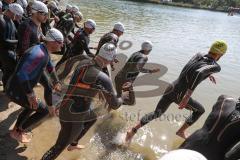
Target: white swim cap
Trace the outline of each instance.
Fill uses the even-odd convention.
[[[124,32],[125,28],[123,24],[121,22],[117,22],[116,24],[115,22],[114,29],[114,30],[121,31],[119,32]]]
[[[16,3],[20,4],[23,9],[26,9],[28,5],[28,4],[27,0],[17,0]]]
[[[113,61],[115,59],[117,52],[117,50],[114,44],[110,43],[106,43],[100,48],[98,56],[102,57],[102,58],[107,60],[109,61]]]
[[[207,160],[203,155],[195,151],[184,149],[180,149],[172,151],[171,151],[166,154],[161,158],[159,159],[162,160]]]
[[[46,35],[45,40],[46,41],[54,41],[61,42],[61,44],[64,40],[63,34],[58,30],[54,28],[53,28],[49,30]]]
[[[83,19],[83,14],[79,11],[77,12],[73,15],[78,16],[82,19]]]
[[[96,24],[94,20],[90,19],[88,19],[84,24],[85,27],[91,29],[95,29],[96,28]]]
[[[51,7],[54,9],[58,9],[57,3],[55,1],[51,1],[46,5],[50,8]]]
[[[72,5],[71,11],[75,13],[79,11],[79,10],[78,6],[74,5],[73,7]]]
[[[10,4],[9,5],[9,10],[16,15],[21,16],[23,16],[24,12],[24,11],[20,4],[14,3]]]
[[[48,13],[48,9],[46,5],[42,2],[38,1],[34,1],[31,7],[32,9],[32,13],[43,12],[44,13]]]
[[[151,41],[146,41],[142,43],[141,49],[147,51],[153,50],[152,49],[153,45]]]

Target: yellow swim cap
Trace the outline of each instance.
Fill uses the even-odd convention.
[[[227,49],[227,45],[225,41],[219,40],[217,41],[215,41],[212,45],[209,51],[210,52],[212,53],[224,55],[226,53]]]

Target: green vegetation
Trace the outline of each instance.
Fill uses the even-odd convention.
[[[192,8],[205,9],[210,10],[223,11],[227,11],[229,7],[240,7],[240,0],[172,0],[172,2],[163,2],[163,0],[139,0],[137,1],[146,2],[159,3],[159,4],[175,6],[182,7]]]
[[[173,0],[173,2],[182,3],[192,4],[193,5],[198,7],[202,7],[214,9],[225,9],[231,6],[233,7],[237,7],[240,6],[240,0]]]

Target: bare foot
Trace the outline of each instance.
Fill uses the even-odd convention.
[[[185,139],[189,137],[189,135],[187,133],[178,131],[177,133],[176,131],[176,135],[177,135],[182,138]]]
[[[32,137],[32,135],[28,133],[16,131],[17,130],[12,130],[11,132],[10,130],[10,134],[11,138],[12,138],[18,141],[18,142],[25,143],[29,143],[31,141]]]
[[[128,144],[130,144],[132,140],[132,139],[135,134],[132,130],[132,129],[128,131],[126,135],[125,142]]]
[[[84,149],[86,147],[83,145],[77,145],[75,146],[69,145],[67,149],[68,151],[79,150]]]

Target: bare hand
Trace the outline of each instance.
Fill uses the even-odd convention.
[[[38,102],[36,97],[34,93],[30,93],[32,94],[28,94],[27,96],[29,104],[31,109],[36,110],[38,107]]]
[[[56,23],[60,21],[59,17],[57,15],[56,17],[55,15],[54,20]]]
[[[57,115],[56,114],[55,108],[52,106],[48,106],[48,110],[50,115],[53,116]]]
[[[130,91],[128,90],[132,89],[133,85],[132,87],[132,82],[127,82],[123,84],[122,89],[122,90],[126,91]]]
[[[189,100],[189,97],[185,96],[184,97],[180,103],[179,104],[179,109],[181,109],[185,108]]]
[[[212,83],[216,84],[216,80],[215,80],[214,76],[211,76],[210,74],[209,79]]]
[[[61,83],[56,83],[53,88],[55,91],[60,92],[62,90],[62,86]]]

